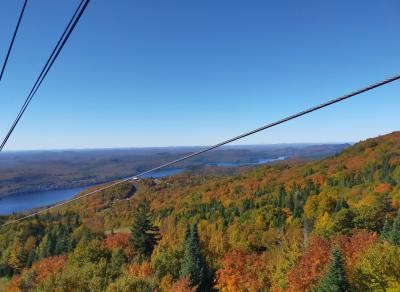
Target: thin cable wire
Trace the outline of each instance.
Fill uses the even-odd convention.
[[[27,0],[25,0],[19,16],[11,41],[5,58],[0,75],[0,80],[1,82],[7,63],[13,46],[18,30],[23,16],[27,2]]]
[[[52,52],[41,72],[24,103],[19,112],[14,122],[3,141],[0,147],[0,152],[1,152],[20,119],[25,111],[30,102],[43,81],[55,60],[63,47],[72,31],[90,0],[87,1],[83,9],[82,10],[82,6],[86,0],[82,0],[77,8],[75,12],[57,43]]]
[[[205,149],[182,157],[172,161],[150,169],[133,176],[123,179],[111,184],[77,197],[62,202],[41,210],[6,223],[0,226],[0,228],[13,224],[34,216],[48,211],[92,195],[101,191],[105,190],[133,179],[136,179],[144,175],[149,173],[175,164],[185,160],[202,154],[232,142],[253,134],[289,121],[302,116],[337,103],[384,85],[400,79],[400,74],[355,91],[340,97],[328,101],[292,115],[242,134],[209,147]]]
[[[15,128],[16,124],[19,120],[19,119],[27,105],[28,101],[29,103],[31,99],[31,97],[34,93],[34,92],[43,76],[49,65],[60,45],[70,27],[78,12],[83,3],[84,0],[82,0],[76,10],[74,14],[70,20],[64,31],[53,50],[44,67],[43,67],[41,72],[30,92],[27,97],[16,118],[11,128]],[[12,130],[7,135],[5,139],[5,140],[8,139],[9,135],[11,134]],[[2,146],[4,147],[5,142],[3,140]],[[1,146],[0,151],[3,150]]]
[[[9,138],[13,132],[15,128],[25,111],[31,101],[45,78],[47,74],[50,70],[56,59],[60,53],[71,34],[90,1],[91,0],[82,0],[73,15],[64,31],[53,50],[30,92],[21,108],[17,116],[0,146],[0,152],[2,151]]]

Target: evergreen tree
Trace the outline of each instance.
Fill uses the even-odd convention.
[[[146,199],[139,204],[139,205],[137,210],[134,215],[134,221],[131,228],[132,237],[130,241],[133,247],[136,252],[138,257],[138,261],[141,262],[151,256],[153,250],[159,239],[159,231],[157,227],[151,224],[151,215],[149,203]]]
[[[34,249],[30,251],[28,255],[26,265],[29,267],[31,267],[33,263],[36,259],[36,254],[35,249]]]
[[[390,235],[389,240],[391,244],[396,245],[400,245],[400,209],[393,223],[392,230],[390,231]]]
[[[285,205],[286,192],[284,186],[281,186],[279,190],[278,205],[279,207],[283,208]]]
[[[80,217],[79,213],[78,215],[77,213],[74,221],[74,227],[78,227],[81,223]]]
[[[69,236],[67,228],[63,225],[60,225],[59,229],[58,227],[56,238],[57,238],[55,246],[54,254],[57,255],[65,253],[68,251]]]
[[[381,232],[380,239],[383,240],[388,240],[390,239],[391,229],[388,219],[388,218],[386,214],[384,225]]]
[[[207,283],[207,277],[208,269],[205,261],[201,252],[200,244],[199,239],[197,225],[193,225],[192,228],[187,228],[185,236],[184,251],[184,255],[181,267],[180,274],[181,278],[185,277],[189,277],[192,287],[197,286],[200,291],[205,290]]]
[[[380,180],[383,182],[387,182],[388,183],[393,184],[394,181],[392,177],[393,170],[395,169],[395,165],[392,165],[390,162],[390,156],[386,156],[383,160],[381,170]]]
[[[121,270],[123,266],[127,261],[127,259],[124,253],[121,249],[117,249],[112,255],[111,260],[109,272],[110,276],[113,281],[117,279],[121,274]]]
[[[89,240],[87,241],[94,239],[95,237],[95,236],[89,228],[85,227],[86,228],[83,228],[80,238],[82,240]]]
[[[289,196],[286,197],[286,208],[290,209],[292,212],[294,209],[295,201],[294,196],[292,191],[291,193],[290,191]]]
[[[349,207],[345,199],[341,198],[342,199],[339,199],[336,203],[334,212],[336,213],[343,209],[344,208],[349,208]]]
[[[70,238],[68,242],[67,252],[69,252],[73,251],[76,246],[78,242],[75,238]]]
[[[54,237],[51,231],[49,231],[44,237],[41,242],[38,248],[39,250],[38,255],[38,259],[40,259],[52,256],[53,255],[54,255],[55,246],[56,242]]]
[[[337,248],[334,248],[332,251],[327,271],[325,275],[321,280],[316,290],[318,292],[337,292],[348,291],[348,283],[346,278],[344,264],[341,251]]]
[[[297,198],[294,202],[293,216],[296,218],[300,218],[303,212],[302,202],[298,199]]]

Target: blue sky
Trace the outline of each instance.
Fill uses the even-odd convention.
[[[188,145],[209,145],[293,113],[305,108],[398,73],[400,69],[400,1],[289,1],[187,0],[117,1],[97,0],[90,3],[86,12],[6,146],[6,150],[72,148]],[[331,142],[354,141],[398,130],[400,123],[400,81],[357,97],[351,100],[242,140],[242,144],[297,142]],[[0,136],[4,136],[74,9],[79,1],[30,0],[4,78],[0,83]],[[0,2],[0,60],[2,61],[23,1],[5,0]]]

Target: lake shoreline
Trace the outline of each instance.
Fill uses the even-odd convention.
[[[0,197],[0,215],[11,215],[14,213],[22,213],[30,210],[44,208],[42,207],[51,206],[69,199],[77,195],[82,191],[88,188],[108,182],[108,181],[76,187],[61,189],[41,191],[16,193],[16,194]],[[173,169],[160,170],[142,177],[140,178],[149,178],[147,177],[159,178],[177,174],[186,170],[182,168],[171,168]],[[120,178],[115,178],[114,180],[122,179]]]
[[[62,188],[55,189],[16,193],[0,197],[0,215],[10,215],[14,213],[22,213],[34,209],[38,209],[56,204],[69,199],[77,195],[82,191],[90,187],[106,183],[110,181],[109,179],[105,181],[100,181],[89,184],[82,185],[66,188]],[[290,157],[285,156],[281,156],[276,158],[261,158],[256,161],[250,162],[222,162],[214,164],[208,164],[204,166],[217,166],[226,168],[230,168],[262,165],[285,160]],[[149,173],[139,178],[160,178],[175,175],[191,169],[189,168],[168,168],[170,169],[161,170]],[[112,178],[111,181],[121,179],[126,177],[119,177],[117,178]]]

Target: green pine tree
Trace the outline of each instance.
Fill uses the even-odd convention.
[[[77,213],[75,217],[74,224],[73,223],[74,227],[77,227],[81,224],[80,215],[78,214]]]
[[[109,269],[109,273],[110,277],[113,281],[117,279],[121,274],[121,270],[123,266],[127,261],[127,259],[124,253],[121,249],[117,249],[117,250],[113,252]]]
[[[279,207],[283,208],[285,206],[286,192],[284,186],[281,186],[279,190],[278,205]]]
[[[150,210],[149,201],[143,200],[139,205],[137,210],[134,215],[134,221],[131,228],[132,237],[130,241],[133,247],[137,254],[137,258],[140,263],[151,256],[153,250],[159,239],[159,231],[157,227],[152,225],[151,220],[152,215]]]
[[[56,239],[54,254],[57,255],[65,253],[68,251],[68,246],[69,236],[68,231],[64,225],[60,225],[60,226],[57,231],[56,235],[57,241]]]
[[[302,214],[302,210],[301,201],[298,199],[297,198],[294,202],[293,216],[296,218],[300,218]]]
[[[318,292],[337,292],[348,291],[348,283],[346,278],[344,264],[342,254],[339,248],[334,248],[332,251],[328,268],[326,273],[320,282],[316,290]]]
[[[343,209],[344,208],[349,208],[349,207],[345,199],[341,198],[342,199],[339,199],[336,203],[334,212],[336,213]]]
[[[36,254],[35,249],[34,249],[30,251],[28,255],[26,265],[29,267],[31,267],[33,263],[36,259]]]
[[[394,245],[400,245],[400,209],[393,223],[392,230],[390,231],[389,242]]]
[[[286,207],[292,211],[294,210],[295,200],[294,201],[294,196],[292,192],[291,193],[290,191],[289,196],[286,197]]]
[[[184,250],[184,255],[181,267],[180,273],[180,277],[189,277],[192,287],[197,286],[199,291],[205,290],[207,282],[207,274],[208,269],[205,261],[201,252],[200,243],[198,233],[197,225],[193,225],[192,228],[187,228],[185,237]]]
[[[41,242],[38,248],[39,250],[38,255],[38,259],[40,259],[52,256],[53,255],[54,255],[55,246],[56,242],[54,237],[51,231],[49,231],[44,237]]]
[[[387,215],[386,214],[384,225],[381,232],[380,238],[382,241],[385,240],[389,240],[390,238],[391,231],[391,227],[389,223]]]

